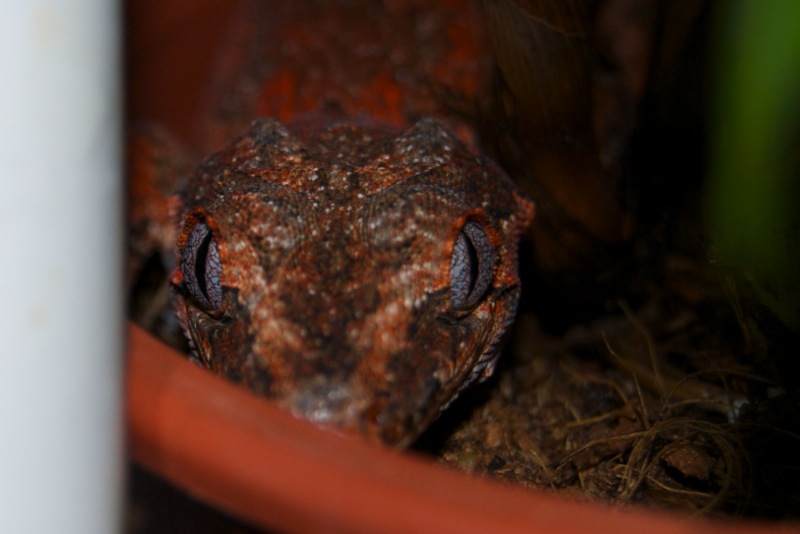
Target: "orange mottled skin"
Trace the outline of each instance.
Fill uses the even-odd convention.
[[[297,117],[320,112],[333,113],[348,117],[366,117],[405,128],[423,117],[435,117],[444,121],[449,129],[468,141],[473,141],[472,127],[477,113],[476,98],[488,82],[489,62],[479,13],[471,2],[463,0],[387,0],[383,1],[315,0],[297,2],[281,1],[251,2],[238,16],[231,26],[236,29],[221,52],[207,107],[208,127],[203,140],[205,148],[217,148],[243,131],[254,117],[265,116],[287,123]]]

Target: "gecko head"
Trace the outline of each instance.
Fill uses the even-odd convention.
[[[425,119],[406,131],[366,123],[334,122],[315,127],[285,128],[271,119],[256,120],[248,132],[200,166],[180,198],[183,208],[177,267],[172,277],[178,314],[198,360],[212,370],[272,400],[301,417],[329,427],[360,433],[373,440],[404,446],[414,439],[463,388],[492,374],[500,342],[515,313],[520,290],[517,269],[518,239],[533,217],[533,206],[500,169],[449,134],[437,121]]]

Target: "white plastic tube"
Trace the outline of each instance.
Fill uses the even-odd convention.
[[[0,532],[108,533],[121,530],[122,472],[121,372],[123,320],[121,282],[123,245],[120,159],[119,6],[114,0],[0,0],[0,231]]]

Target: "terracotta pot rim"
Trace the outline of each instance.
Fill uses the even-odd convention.
[[[318,429],[200,369],[135,326],[130,324],[127,375],[127,419],[130,454],[135,461],[199,498],[256,525],[288,531],[405,532],[610,532],[689,533],[800,532],[789,525],[693,520],[672,514],[583,503],[468,476],[416,456]]]

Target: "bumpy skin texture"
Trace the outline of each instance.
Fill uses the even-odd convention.
[[[248,132],[201,165],[182,193],[183,229],[179,239],[178,266],[172,277],[178,312],[201,364],[312,421],[362,434],[373,440],[402,445],[411,441],[466,385],[491,375],[500,342],[514,314],[520,290],[517,272],[517,239],[533,217],[533,207],[501,170],[446,131],[436,119],[424,119],[407,130],[368,122],[333,119],[291,123],[287,129],[271,119],[258,119]]]
[[[131,249],[139,256],[179,241],[171,279],[176,309],[197,360],[206,367],[312,421],[396,445],[409,444],[464,387],[491,374],[501,340],[515,312],[519,291],[516,254],[519,237],[533,216],[533,206],[499,168],[464,143],[477,139],[471,127],[478,115],[477,94],[487,78],[479,17],[465,0],[305,0],[250,1],[231,26],[231,37],[221,53],[195,145],[205,153],[222,148],[179,185],[177,198],[165,196],[185,165],[170,163],[178,145],[163,135],[133,136],[132,183],[146,182],[133,188]],[[178,218],[173,228],[165,223],[167,212]]]

